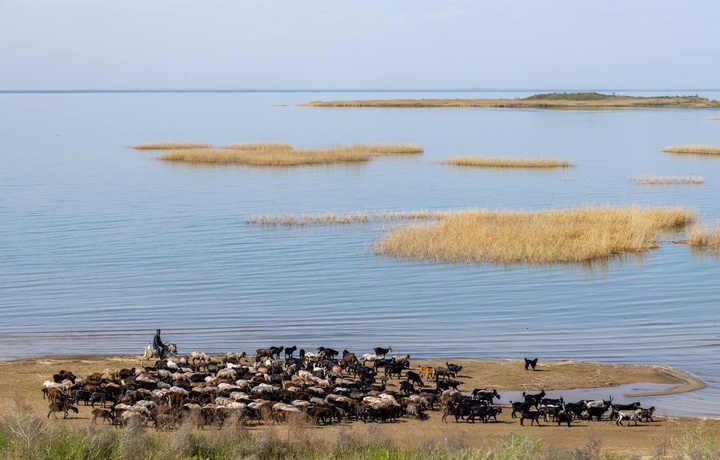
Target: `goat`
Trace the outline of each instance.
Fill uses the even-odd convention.
[[[532,402],[536,406],[540,404],[540,401],[544,398],[546,394],[544,390],[540,390],[542,391],[540,393],[532,394],[528,394],[524,392],[522,394],[525,399],[525,402],[528,403]]]
[[[535,371],[538,360],[538,358],[536,358],[532,360],[525,358],[524,360],[525,362],[524,369],[527,370],[531,367],[533,371]]]
[[[562,411],[558,413],[557,412],[555,419],[559,426],[563,423],[567,423],[567,426],[570,427],[572,419],[573,419],[573,415],[572,413],[565,410]]]
[[[530,419],[531,421],[531,427],[536,421],[538,426],[541,426],[539,422],[539,418],[544,414],[540,411],[532,411],[528,410],[523,412],[522,411],[520,422],[520,424],[524,426],[524,423],[523,423],[525,419]]]
[[[564,404],[564,401],[562,397],[556,399],[550,398],[543,398],[540,400],[540,404],[547,405],[551,405],[556,406]]]
[[[96,418],[101,418],[103,421],[106,420],[112,425],[113,421],[110,411],[106,409],[97,408],[92,410],[93,417],[92,420],[92,424],[96,423]]]
[[[638,421],[641,417],[642,413],[642,409],[637,409],[635,410],[622,410],[618,411],[618,417],[616,421],[616,425],[622,425],[622,420],[624,419],[628,421],[628,427],[630,422],[634,421],[636,426],[638,425]]]
[[[400,384],[400,392],[405,394],[408,395],[414,392],[414,387],[413,383],[407,380],[405,381],[401,381]]]
[[[496,389],[489,391],[485,389],[474,389],[472,393],[472,398],[476,400],[485,401],[492,404],[493,398],[501,399],[498,393]]]
[[[387,347],[389,348],[376,347],[373,349],[376,355],[381,356],[385,359],[386,354],[393,351],[391,346]]]
[[[191,361],[194,366],[198,360],[199,361],[206,365],[208,362],[208,357],[205,353],[197,351],[192,351],[189,356]]]
[[[405,368],[409,368],[410,364],[410,356],[411,355],[408,354],[400,356],[395,356],[391,357],[391,361],[397,363],[402,363]]]
[[[589,407],[587,408],[588,416],[588,420],[592,421],[594,417],[599,421],[600,421],[602,417],[605,413],[607,411],[608,407],[602,406],[598,407]]]
[[[521,401],[515,402],[510,401],[513,410],[511,414],[511,418],[517,418],[516,413],[521,413],[528,411],[533,407],[538,406],[534,403],[520,402]]]
[[[48,419],[52,413],[59,412],[64,412],[64,420],[68,417],[70,409],[76,414],[79,412],[78,408],[72,405],[70,400],[62,398],[59,400],[51,402],[48,407],[49,411],[47,417]]]
[[[640,409],[641,407],[641,403],[639,402],[633,402],[635,403],[627,404],[613,404],[612,406],[615,411],[628,410],[633,410]]]
[[[424,382],[419,374],[411,370],[407,370],[406,377],[408,381],[413,383],[414,384],[418,384],[421,389],[424,385]]]
[[[390,378],[394,375],[398,375],[396,376],[400,379],[402,371],[405,369],[404,363],[387,362],[385,368],[385,375]]]
[[[323,357],[329,359],[334,359],[335,356],[339,355],[339,351],[335,350],[331,348],[326,348],[321,346],[317,349],[319,354]]]
[[[652,416],[655,411],[655,406],[653,406],[645,409],[641,408],[642,412],[641,417],[641,422],[644,417],[645,421],[645,422],[654,421],[652,417]]]
[[[418,372],[420,376],[427,379],[431,379],[434,375],[434,368],[430,366],[419,366]]]
[[[462,370],[462,366],[446,362],[446,366],[449,370],[457,375]]]
[[[293,354],[297,349],[296,345],[291,347],[286,347],[284,350],[286,359],[292,358],[293,356]]]
[[[437,367],[439,368],[435,368],[435,377],[436,381],[439,381],[440,377],[442,377],[446,380],[449,380],[451,378],[455,378],[456,374],[452,371],[449,369],[445,367]]]

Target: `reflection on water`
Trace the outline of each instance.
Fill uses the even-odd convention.
[[[673,411],[688,407],[698,416],[720,413],[717,349],[720,337],[720,268],[717,254],[704,254],[669,241],[683,236],[667,235],[661,248],[635,255],[574,266],[475,265],[403,262],[373,255],[372,243],[385,230],[386,224],[290,228],[246,225],[246,218],[255,215],[349,213],[366,209],[391,212],[418,209],[439,211],[470,208],[532,210],[595,205],[689,206],[710,223],[720,217],[720,160],[662,154],[662,148],[682,142],[720,144],[717,123],[706,119],[717,112],[702,110],[561,111],[481,109],[332,109],[299,107],[294,104],[321,98],[311,93],[0,94],[0,278],[0,358],[75,353],[139,354],[158,327],[185,352],[251,351],[268,345],[327,346],[363,354],[379,344],[413,356],[442,357],[573,359],[623,363],[668,364],[693,373],[709,383],[705,390],[662,398],[662,405]],[[414,158],[379,158],[364,165],[287,168],[219,167],[171,165],[126,147],[141,142],[168,141],[205,141],[220,145],[248,141],[286,141],[301,148],[335,144],[396,142],[421,144],[426,152]],[[565,157],[577,167],[548,173],[444,168],[436,162],[457,153]],[[704,176],[703,187],[641,187],[627,182],[628,176],[649,175]],[[324,93],[322,99],[351,99],[355,95]],[[473,93],[448,93],[446,97],[473,97]],[[404,97],[438,96],[419,93]]]

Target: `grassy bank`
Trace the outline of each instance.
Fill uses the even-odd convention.
[[[720,147],[711,146],[705,145],[679,145],[677,146],[673,146],[663,149],[663,152],[681,154],[687,154],[710,155],[720,155]]]
[[[549,158],[524,158],[498,157],[476,156],[460,156],[453,157],[441,162],[443,164],[467,167],[502,168],[563,168],[575,166],[571,162]]]
[[[643,176],[639,177],[634,177],[629,179],[631,182],[643,185],[699,185],[704,183],[704,179],[702,177],[694,176],[679,177],[665,176]]]
[[[455,213],[430,224],[396,228],[375,245],[375,253],[405,259],[433,261],[476,263],[484,262],[509,263],[541,263],[582,262],[657,248],[660,230],[684,226],[696,221],[694,212],[680,208],[638,208],[586,207],[578,209],[524,212],[469,211]]]
[[[284,433],[272,428],[254,431],[239,423],[220,430],[198,431],[186,426],[175,432],[159,432],[140,426],[129,427],[123,430],[103,426],[72,429],[48,423],[43,417],[30,413],[18,412],[23,408],[17,408],[0,419],[0,455],[3,459],[22,460],[58,459],[97,460],[143,459],[170,460],[255,458],[260,459],[358,459],[509,460],[513,459],[558,460],[585,460],[636,459],[640,455],[655,459],[673,458],[716,459],[720,449],[720,444],[714,431],[700,423],[687,427],[679,437],[659,441],[653,452],[614,453],[605,449],[599,438],[589,434],[585,446],[571,449],[544,444],[539,438],[531,434],[511,433],[490,443],[484,448],[470,448],[465,434],[444,435],[412,447],[397,447],[385,436],[382,428],[370,424],[364,432],[339,431],[333,441],[318,440],[314,435],[312,426],[300,425],[294,426]]]
[[[299,105],[317,107],[481,107],[516,108],[573,109],[649,108],[720,108],[720,101],[712,100],[696,96],[676,96],[654,97],[622,96],[597,93],[545,93],[518,99],[403,99],[381,100],[329,101],[314,101]]]

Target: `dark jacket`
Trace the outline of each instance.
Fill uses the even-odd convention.
[[[153,341],[153,348],[158,349],[165,348],[166,346],[161,340],[160,335],[155,334]]]

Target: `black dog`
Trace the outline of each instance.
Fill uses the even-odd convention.
[[[531,367],[534,372],[538,361],[538,358],[536,358],[532,360],[525,358],[525,370],[528,370],[530,366]]]

